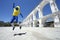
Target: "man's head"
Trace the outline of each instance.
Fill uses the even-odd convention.
[[[20,8],[20,6],[16,6],[15,9],[16,10],[18,11]]]

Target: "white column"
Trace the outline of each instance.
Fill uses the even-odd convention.
[[[30,18],[29,16],[28,22],[29,28],[30,26]]]
[[[25,24],[26,22],[26,27],[28,27],[28,19],[26,19]]]
[[[31,22],[30,21],[30,16],[28,19],[28,26],[30,27]]]
[[[28,17],[28,24],[27,22],[29,28],[30,23],[29,25],[29,21],[30,19]]]
[[[33,14],[33,27],[36,27],[36,16],[37,15]]]
[[[32,21],[32,15],[30,18],[30,27],[32,27],[32,23],[31,25]]]
[[[55,2],[55,0],[50,0],[50,5],[52,12],[53,13],[59,11]],[[54,16],[54,27],[58,27],[59,21],[58,14],[55,18]]]
[[[26,19],[25,24],[25,26],[28,27],[28,24],[26,23],[28,23]]]
[[[39,27],[43,27],[43,19],[41,19],[43,16],[42,9],[41,11],[39,7],[38,8],[39,19]]]
[[[26,22],[24,20],[23,25],[25,28],[26,26]]]

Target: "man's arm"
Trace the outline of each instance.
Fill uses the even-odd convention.
[[[23,19],[23,16],[20,12],[20,14]]]
[[[15,8],[15,3],[13,3],[13,8]]]

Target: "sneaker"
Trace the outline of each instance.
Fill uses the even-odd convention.
[[[13,31],[15,28],[16,27],[13,27]]]
[[[20,30],[22,28],[20,25]]]
[[[14,24],[15,23],[11,23],[11,24],[13,28],[12,30],[14,30],[15,29]]]

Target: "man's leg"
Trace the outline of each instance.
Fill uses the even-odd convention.
[[[21,25],[20,27],[18,20],[18,15],[16,18],[16,22],[19,26],[21,30]]]
[[[15,17],[14,15],[12,19],[11,21],[12,22],[10,22],[13,27],[13,31],[15,29],[14,25],[13,21],[14,23]]]
[[[17,24],[18,22],[18,17],[16,15],[14,18],[14,21],[15,19]],[[15,28],[15,26],[13,26],[13,31]]]
[[[14,15],[10,23],[13,23],[15,19]]]
[[[16,23],[18,23],[18,16],[14,17],[16,18]]]

